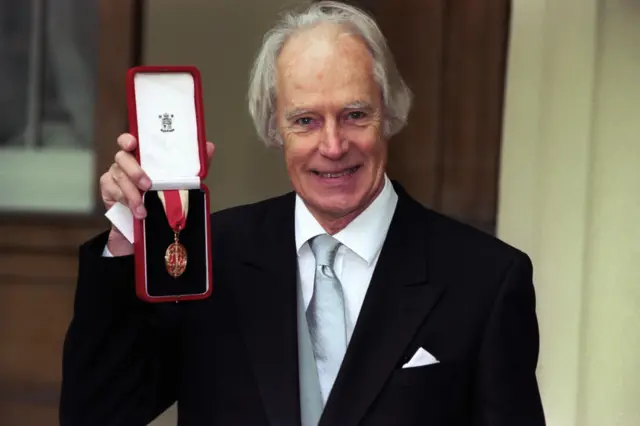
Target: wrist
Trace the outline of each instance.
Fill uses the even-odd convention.
[[[113,257],[133,255],[134,251],[133,243],[132,245],[116,228],[112,228],[109,234],[107,244],[107,248]]]

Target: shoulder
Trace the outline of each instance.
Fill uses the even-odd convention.
[[[464,256],[480,256],[507,261],[521,260],[528,258],[527,254],[516,247],[502,240],[496,236],[455,219],[446,216],[431,210],[425,210],[425,219],[429,225],[430,234],[434,239],[436,244],[447,246]]]
[[[488,309],[504,288],[532,291],[533,267],[530,257],[521,250],[490,234],[465,223],[421,206],[416,208],[419,213],[419,220],[422,225],[417,227],[424,234],[420,237],[424,243],[429,280],[445,283],[446,287],[452,290],[450,294],[455,295],[467,301],[483,305]]]
[[[422,236],[431,264],[438,265],[451,271],[457,269],[464,275],[473,274],[478,277],[503,276],[512,266],[517,266],[527,269],[531,269],[531,259],[525,252],[493,235],[463,222],[423,206],[411,198],[405,200]]]

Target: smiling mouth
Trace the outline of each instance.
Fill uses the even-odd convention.
[[[321,172],[316,170],[312,170],[313,173],[320,177],[325,178],[333,179],[342,177],[354,174],[361,166],[356,166],[354,167],[335,172]]]

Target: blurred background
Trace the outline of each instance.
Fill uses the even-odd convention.
[[[640,190],[640,3],[633,0],[351,0],[376,16],[390,43],[401,71],[417,96],[408,127],[391,142],[389,174],[425,205],[498,236],[533,257],[541,334],[541,349],[538,376],[550,426],[636,426],[640,424],[640,285]],[[203,76],[207,135],[218,147],[207,182],[213,210],[266,198],[290,190],[279,152],[266,149],[257,141],[245,106],[248,71],[262,37],[281,10],[304,0],[0,0],[0,426],[55,426],[61,373],[61,347],[72,313],[78,245],[108,227],[97,191],[97,180],[113,161],[116,136],[127,129],[124,76],[132,65],[197,65]],[[174,407],[155,422],[154,426],[175,425]]]

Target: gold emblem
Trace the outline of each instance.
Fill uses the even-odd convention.
[[[165,253],[165,264],[167,271],[172,277],[176,278],[182,275],[186,269],[187,263],[187,253],[185,248],[178,240],[178,234],[175,232],[174,243],[170,244]]]

